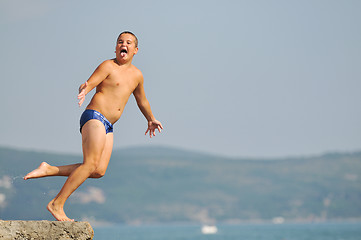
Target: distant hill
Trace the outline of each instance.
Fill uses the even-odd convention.
[[[131,223],[188,221],[197,222],[234,222],[256,220],[270,220],[276,217],[282,217],[288,220],[320,220],[361,218],[361,152],[327,154],[318,156],[299,158],[267,159],[237,159],[210,155],[163,147],[141,147],[116,150],[114,151],[106,175],[100,179],[89,179],[69,198],[65,209],[69,217],[77,219],[93,219],[112,222]],[[36,167],[43,161],[56,165],[63,165],[82,161],[82,156],[25,151],[6,148],[0,148],[0,219],[53,219],[46,209],[47,204],[57,193],[66,179],[62,176],[24,181],[21,177]]]

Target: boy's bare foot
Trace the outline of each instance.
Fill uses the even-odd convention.
[[[37,169],[34,170],[27,174],[24,178],[24,180],[30,179],[33,178],[39,178],[43,177],[48,176],[48,170],[49,170],[51,166],[45,162],[42,162]]]
[[[68,218],[63,210],[63,208],[57,207],[54,205],[54,201],[55,199],[51,200],[47,206],[48,211],[54,216],[54,218],[58,220],[59,221],[74,221],[74,219],[72,219]]]

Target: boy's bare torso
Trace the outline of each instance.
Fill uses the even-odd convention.
[[[100,112],[113,124],[119,119],[130,96],[141,82],[143,77],[139,69],[138,69],[133,65],[119,65],[114,58],[111,60],[107,60],[101,64],[98,68],[102,68],[101,70],[107,75],[105,79],[96,87],[96,92],[93,97],[91,101],[87,107],[87,109],[92,109]]]

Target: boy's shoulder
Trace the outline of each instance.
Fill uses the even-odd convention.
[[[132,65],[132,69],[134,72],[136,74],[140,76],[142,76],[142,74],[141,70],[136,67],[137,66]]]
[[[115,59],[109,59],[104,61],[98,66],[107,67],[113,67],[117,65],[115,61]]]
[[[99,67],[98,65],[97,70],[109,72],[110,71],[116,66],[116,62],[115,64],[114,60],[109,59],[111,60],[106,60],[99,64]]]
[[[132,65],[134,70],[133,70],[135,78],[137,79],[137,81],[142,83],[144,80],[142,72],[136,67],[133,65]]]

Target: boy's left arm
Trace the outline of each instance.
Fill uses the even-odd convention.
[[[140,110],[148,122],[148,127],[145,133],[146,134],[149,132],[150,137],[155,136],[155,131],[157,128],[160,133],[162,128],[163,129],[162,123],[155,119],[155,118],[152,113],[151,108],[149,102],[146,98],[143,84],[144,82],[143,77],[142,77],[140,82],[137,87],[134,91],[133,94],[135,97],[138,106]]]

